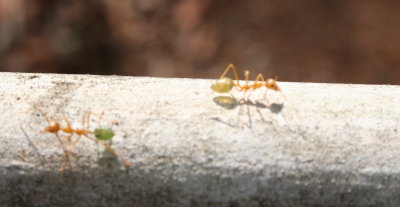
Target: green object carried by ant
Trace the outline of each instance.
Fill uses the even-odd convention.
[[[99,140],[106,141],[111,139],[115,134],[113,130],[109,128],[101,127],[100,128],[96,128],[94,131],[94,133],[95,137]]]
[[[214,82],[211,87],[212,90],[219,93],[228,93],[233,88],[234,84],[231,78],[223,77]]]

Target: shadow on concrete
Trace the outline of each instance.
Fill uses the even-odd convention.
[[[181,166],[180,170],[173,171],[170,163],[160,163],[156,170],[144,170],[137,166],[127,170],[122,170],[117,166],[113,166],[97,168],[84,168],[76,169],[63,175],[55,171],[43,171],[37,172],[25,169],[7,168],[0,168],[0,206],[146,206],[150,207],[169,206],[215,206],[238,207],[257,206],[264,207],[275,206],[336,206],[340,207],[391,206],[400,206],[400,183],[398,174],[383,174],[367,175],[334,171],[324,172],[318,170],[305,172],[298,170],[294,173],[286,173],[277,166],[267,166],[256,172],[244,172],[239,169],[217,168],[208,169],[204,165],[195,167],[207,173],[196,173],[191,170],[194,166]]]
[[[240,128],[243,126],[245,126],[249,128],[252,128],[252,116],[250,112],[250,107],[255,107],[258,114],[263,122],[266,123],[268,122],[264,117],[260,110],[261,109],[269,109],[271,113],[278,114],[283,110],[284,104],[282,103],[279,104],[275,103],[268,105],[265,104],[260,101],[254,101],[242,99],[238,100],[235,97],[231,96],[218,96],[213,99],[213,100],[216,104],[226,109],[230,110],[234,109],[238,106],[240,107],[238,116],[240,117],[241,111],[244,105],[247,109],[247,115],[248,121],[245,123],[240,124],[240,123],[235,124],[228,121],[225,121],[220,118],[216,117],[213,117],[212,120],[219,122],[233,128]]]

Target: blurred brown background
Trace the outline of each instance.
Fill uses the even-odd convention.
[[[255,0],[249,1],[235,0],[86,0],[0,0],[0,71],[74,73],[109,74],[169,77],[217,78],[229,63],[233,63],[241,70],[250,69],[254,78],[259,71],[268,77],[279,76],[281,81],[298,81],[360,83],[400,84],[400,1],[379,0],[350,0],[346,1],[328,0]]]

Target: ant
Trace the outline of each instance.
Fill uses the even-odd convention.
[[[90,114],[93,114],[99,116],[101,120],[104,113],[98,114],[86,110],[82,118],[82,129],[74,129],[68,120],[65,115],[60,116],[52,119],[48,118],[44,112],[40,109],[36,108],[34,110],[38,111],[46,120],[48,122],[48,126],[44,128],[44,132],[51,133],[55,134],[62,146],[64,153],[64,163],[60,170],[62,172],[64,171],[67,163],[71,169],[71,165],[69,161],[69,155],[75,147],[80,140],[82,136],[99,144],[100,143],[104,146],[107,151],[111,152],[114,156],[119,157],[115,150],[107,144],[100,141],[105,140],[109,140],[113,137],[115,133],[112,129],[103,127],[97,128],[93,131],[89,131],[90,125]],[[78,135],[78,138],[72,142],[69,150],[65,149],[64,143],[71,140],[74,135]],[[127,167],[131,166],[131,164],[120,157],[120,161]],[[64,137],[62,141],[59,136],[59,132],[63,132],[70,135]],[[66,126],[64,127],[57,121],[61,118],[64,119]],[[94,137],[91,136],[93,133]]]
[[[281,90],[277,83],[278,76],[272,80],[272,78],[265,80],[261,73],[258,74],[255,80],[251,85],[249,82],[249,76],[250,72],[247,70],[244,71],[245,79],[245,84],[243,85],[240,84],[239,78],[237,70],[233,64],[229,64],[218,80],[217,80],[211,85],[211,89],[216,92],[221,93],[227,93],[231,91],[233,87],[236,87],[238,91],[244,91],[244,96],[243,100],[248,104],[253,104],[247,101],[246,93],[249,91],[253,91],[259,88],[265,87],[266,89],[270,89],[281,93],[285,100],[291,105],[289,100]],[[234,104],[237,104],[236,100],[232,97],[233,98],[225,97],[217,97],[214,101],[218,104],[226,108],[230,107],[231,108],[235,106]],[[282,110],[283,104],[273,104],[269,106],[271,112],[276,113],[280,112]],[[235,83],[231,78],[224,76],[230,71],[228,70],[232,70],[236,81]],[[293,131],[290,126],[285,116],[282,114],[284,119],[288,124],[291,131]],[[293,107],[295,114],[298,114],[297,110]],[[297,118],[303,123],[301,116]]]
[[[253,105],[257,107],[258,114],[260,114],[258,106],[267,107],[266,105],[258,103],[259,102],[254,103],[248,100],[247,92],[251,92],[257,89],[265,87],[266,89],[270,89],[281,93],[285,97],[277,83],[278,76],[275,78],[265,79],[261,73],[258,74],[254,82],[250,83],[249,79],[250,71],[246,70],[244,72],[245,79],[245,83],[240,83],[239,76],[236,68],[233,64],[229,64],[219,78],[211,85],[211,89],[216,92],[221,93],[228,93],[235,87],[239,91],[243,91],[243,97],[240,101],[236,101],[235,97],[222,96],[216,97],[214,100],[217,104],[224,107],[228,109],[234,108],[236,105],[240,105],[242,101],[249,107],[249,105]],[[233,80],[229,77],[226,77],[226,75],[231,69],[236,80]],[[251,128],[251,120],[248,107],[248,113],[250,125]],[[272,104],[268,107],[272,110]],[[263,97],[267,100],[266,96]]]
[[[246,95],[247,91],[251,90],[255,90],[259,88],[265,87],[268,89],[270,89],[281,92],[281,90],[279,86],[278,87],[277,82],[278,76],[274,79],[269,79],[265,80],[262,74],[258,74],[253,84],[249,84],[249,76],[250,72],[248,70],[244,71],[245,77],[245,84],[243,85],[240,84],[239,77],[236,69],[234,65],[230,63],[217,81],[212,84],[211,89],[216,92],[221,93],[227,93],[231,91],[233,87],[237,87],[238,91],[244,91],[244,98],[246,101]],[[235,77],[236,83],[230,78],[226,77],[225,76],[230,69],[231,71],[231,68]]]

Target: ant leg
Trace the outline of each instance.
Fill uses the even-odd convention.
[[[265,84],[266,84],[265,81],[265,80],[262,74],[260,73],[259,73],[256,78],[255,81],[255,83],[253,85],[253,89],[259,88],[263,86]],[[267,89],[264,94],[264,99],[268,105],[269,101],[267,98]],[[264,82],[264,83],[260,84],[259,85],[258,81]]]
[[[269,104],[270,106],[269,102],[270,103],[268,98],[267,97],[267,91],[265,91],[264,95],[264,99],[268,106]]]
[[[97,116],[99,120],[99,123],[104,120],[108,122],[113,125],[118,124],[118,121],[117,120],[113,120],[105,119],[103,117],[105,113],[103,110],[101,113],[96,113],[91,111],[87,111],[85,112],[89,114],[90,117],[90,114],[93,115]]]
[[[250,85],[248,84],[249,80],[249,72],[250,74],[249,70],[245,70],[244,72],[245,78],[245,82],[246,86]]]
[[[90,115],[92,114],[100,117],[98,118],[101,120],[104,113],[105,112],[103,112],[99,114],[97,114],[93,112],[89,111],[85,111],[82,119],[82,128],[86,130],[87,131],[90,133],[94,133],[93,132],[89,132],[89,131],[90,129]],[[97,147],[97,157],[99,160],[99,147],[98,143],[96,143]]]
[[[247,95],[246,97],[247,90],[244,90],[243,97],[244,102],[247,103],[248,102]]]
[[[69,122],[68,120],[64,114],[60,116],[64,119],[64,120],[67,126],[63,128],[61,128],[62,131],[71,135],[66,137],[68,139],[64,140],[64,142],[69,141],[70,141],[72,136],[74,133],[74,131],[72,127],[71,126],[70,120]]]
[[[262,74],[260,73],[259,73],[256,78],[255,80],[255,84],[256,82],[257,84],[260,79],[262,82],[265,82],[265,80]]]
[[[52,119],[48,118],[46,114],[39,108],[34,108],[31,110],[37,111],[44,117],[49,124],[50,126],[51,121],[55,121]]]
[[[25,136],[25,137],[28,141],[31,146],[33,147],[37,154],[40,160],[40,162],[42,166],[42,168],[45,164],[45,162],[43,156],[39,151],[39,150],[36,146],[31,140],[26,132],[22,126],[20,126],[21,131],[22,131]],[[15,128],[14,129],[16,132]]]
[[[70,151],[72,152],[73,150],[76,146],[76,145],[80,140],[81,136],[77,136],[79,137],[71,143],[71,147]],[[70,138],[72,136],[71,134]]]
[[[233,72],[236,80],[238,81],[239,79],[239,77],[236,69],[234,65],[233,64],[229,64],[223,73],[220,77],[220,79],[224,78],[227,72],[228,72],[231,68]]]
[[[44,111],[39,108],[33,108],[31,109],[30,109],[26,111],[20,112],[21,113],[26,113],[31,111],[35,111],[39,112],[41,116],[45,118],[46,122],[50,125],[51,125],[51,122],[57,122],[61,117],[62,116],[58,116],[54,118],[50,118],[45,114],[47,113],[42,112]]]
[[[252,128],[252,120],[250,111],[250,107],[249,104],[246,104],[247,112],[248,120],[248,124],[244,124],[249,128]]]
[[[259,73],[256,78],[254,82],[252,87],[254,90],[263,86],[266,84],[265,80],[262,74],[260,73]],[[259,81],[261,82],[263,83],[259,83]]]
[[[90,114],[86,111],[85,111],[82,117],[82,129],[86,129],[85,130],[90,128]],[[86,125],[87,123],[87,127]]]
[[[250,89],[248,94],[246,98],[248,101],[250,97],[254,90],[255,89],[252,90]]]
[[[72,152],[76,146],[76,145],[80,140],[81,136],[77,136],[79,137],[71,143],[70,146],[69,150],[67,152],[67,158],[71,152],[72,154]],[[72,135],[71,135],[68,137],[72,137]]]
[[[244,99],[242,99],[244,104],[240,104],[240,106],[238,112],[238,117],[237,126],[242,129],[243,129],[244,123],[241,119],[241,117],[243,109],[244,106],[242,106],[246,103]]]
[[[232,69],[235,79],[237,83],[237,86],[240,87],[239,81],[239,77],[236,69],[234,65],[233,64],[229,64],[227,68],[225,70],[220,77],[220,79],[224,78],[227,73],[230,69]]]
[[[68,129],[72,129],[71,126],[71,125],[66,116],[64,114],[60,116],[64,119],[65,123],[66,121],[67,127]]]
[[[61,172],[63,173],[67,165],[68,165],[69,169],[73,168],[71,166],[71,164],[69,158],[69,151],[65,148],[63,143],[61,139],[58,134],[55,134],[63,150],[64,154],[64,161],[62,167],[60,169]]]
[[[68,135],[70,136],[65,136],[61,139],[62,143],[70,142],[73,135],[73,134]]]
[[[245,80],[245,85],[243,86],[239,86],[240,89],[244,91],[243,97],[246,103],[247,101],[247,99],[246,94],[249,89],[249,73],[250,73],[247,69],[245,72],[244,70]]]

